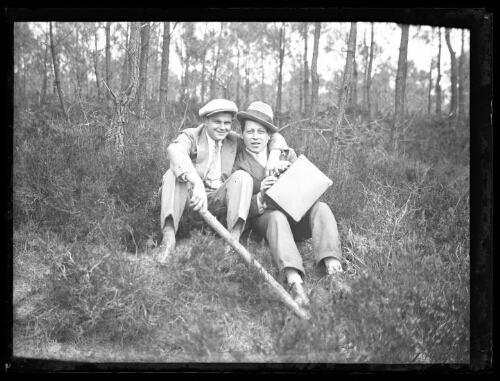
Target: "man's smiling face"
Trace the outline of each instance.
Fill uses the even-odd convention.
[[[222,112],[208,116],[205,123],[208,135],[214,140],[217,141],[225,139],[232,127],[232,123],[233,115],[229,113]]]

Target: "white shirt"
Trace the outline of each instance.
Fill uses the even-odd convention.
[[[246,149],[248,153],[252,155],[265,169],[268,160],[268,156],[267,149],[262,150],[261,152],[257,153],[252,152],[247,149]]]
[[[223,143],[222,140],[217,142],[209,136],[205,130],[207,136],[209,153],[208,164],[204,176],[205,184],[209,187],[213,189],[218,189],[223,183],[222,179],[221,160],[221,148]],[[208,171],[209,171],[215,145],[218,144],[218,160],[216,164],[215,172],[211,176],[210,178],[207,177]]]

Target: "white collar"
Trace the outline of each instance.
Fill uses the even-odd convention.
[[[215,145],[216,143],[220,146],[224,145],[223,144],[223,140],[216,141],[210,137],[207,131],[205,130],[206,135],[208,142],[210,146]]]
[[[250,151],[246,148],[245,148],[247,152],[251,155],[264,167],[266,166],[268,158],[267,147],[265,147],[267,148],[258,153],[255,153]]]

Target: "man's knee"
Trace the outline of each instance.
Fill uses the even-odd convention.
[[[174,181],[176,180],[175,176],[170,168],[164,174],[162,178],[162,184],[165,184],[165,182],[170,181]]]
[[[278,226],[289,225],[288,219],[284,213],[278,210],[274,210],[269,212],[269,223],[274,226]]]
[[[322,218],[327,218],[336,222],[333,213],[330,208],[326,203],[319,201],[314,204],[311,209],[311,215],[319,216]]]
[[[237,170],[231,175],[231,179],[235,182],[240,182],[245,184],[248,183],[253,184],[253,182],[252,178],[250,174],[242,170]]]

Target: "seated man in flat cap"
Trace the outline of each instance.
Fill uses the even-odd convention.
[[[236,104],[226,99],[214,99],[199,110],[199,115],[205,121],[200,126],[183,130],[167,149],[171,168],[163,175],[161,191],[161,225],[163,237],[156,260],[162,264],[173,251],[176,243],[175,235],[179,226],[179,222],[187,203],[195,211],[223,207],[227,209],[227,229],[238,240],[245,225],[252,195],[253,181],[249,174],[243,171],[232,172],[237,151],[243,149],[243,142],[236,132],[231,131],[233,117],[238,111]],[[266,170],[270,173],[274,172],[278,164],[281,151],[288,148],[283,137],[278,133],[272,135],[269,141],[270,155]]]
[[[268,148],[268,142],[272,134],[279,130],[273,124],[273,113],[270,106],[262,102],[254,102],[244,111],[237,113],[236,117],[241,124],[242,134],[246,149],[239,152],[235,162],[235,170],[243,170],[249,173],[254,180],[253,193],[248,219],[247,226],[251,226],[255,231],[267,239],[274,261],[289,287],[290,294],[299,305],[308,304],[308,298],[303,285],[303,279],[305,272],[301,256],[294,241],[312,238],[313,247],[317,266],[322,266],[328,274],[342,272],[341,261],[342,254],[339,234],[336,221],[333,214],[328,205],[322,202],[316,202],[299,222],[295,224],[288,219],[285,213],[273,207],[271,203],[267,204],[265,196],[267,190],[277,181],[277,176],[266,174],[265,167],[269,153]],[[285,171],[297,158],[296,154],[293,149],[289,149],[280,156],[279,172]]]

